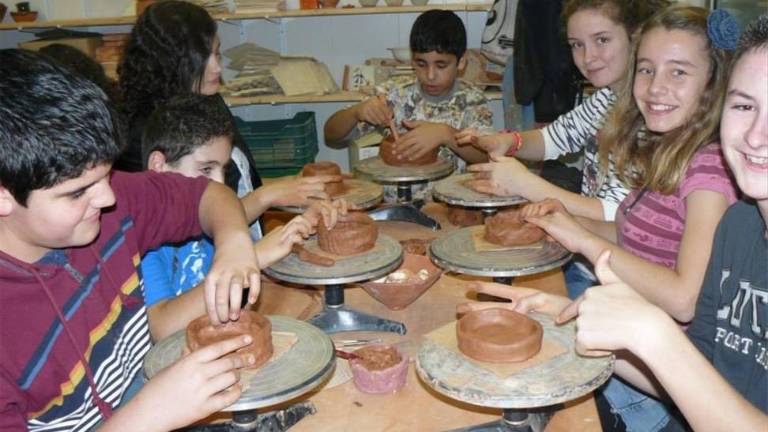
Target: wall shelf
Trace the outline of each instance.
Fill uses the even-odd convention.
[[[268,104],[272,105],[304,103],[321,103],[358,102],[364,100],[368,95],[357,92],[342,91],[340,92],[324,95],[308,95],[296,96],[274,95],[266,95],[247,97],[225,97],[226,102],[230,107],[249,105]],[[485,94],[488,100],[501,100],[501,91],[486,91]]]
[[[297,17],[359,15],[409,13],[419,13],[432,9],[440,9],[456,11],[486,11],[492,3],[457,3],[455,4],[439,4],[420,6],[403,6],[391,7],[387,6],[321,9],[276,11],[272,12],[215,14],[214,19],[221,21],[232,21]],[[11,22],[0,24],[0,30],[16,30],[73,27],[82,27],[120,25],[130,25],[135,22],[136,16],[123,16],[119,17],[90,18],[25,22],[17,23]]]

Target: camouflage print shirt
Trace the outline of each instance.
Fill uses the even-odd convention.
[[[408,131],[402,125],[402,120],[416,120],[447,124],[458,130],[470,127],[476,128],[483,134],[493,133],[493,114],[482,90],[464,82],[457,80],[449,94],[438,97],[423,94],[414,75],[391,79],[376,89],[378,94],[385,94],[389,105],[393,108],[395,121],[402,135]],[[467,164],[450,149],[444,146],[440,150],[440,156],[451,161],[459,173],[463,173]],[[431,183],[414,185],[412,190],[414,199],[430,199]],[[350,133],[349,140],[373,131],[376,127],[370,124],[362,122]],[[396,192],[394,187],[385,186],[385,202],[395,202]],[[387,130],[380,128],[379,133],[388,134]]]

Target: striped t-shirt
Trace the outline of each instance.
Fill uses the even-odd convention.
[[[614,164],[610,162],[607,175],[601,175],[598,163],[598,147],[596,137],[598,132],[604,124],[606,116],[613,107],[616,97],[610,88],[606,87],[599,90],[585,100],[582,104],[560,117],[542,130],[545,144],[545,160],[555,159],[563,155],[584,151],[584,165],[582,171],[582,195],[599,198],[603,206],[604,220],[613,221],[619,204],[627,194],[628,190],[616,175]]]
[[[679,187],[674,193],[667,195],[652,191],[633,190],[620,205],[616,220],[619,245],[630,253],[655,263],[671,268],[675,268],[686,219],[686,198],[692,193],[699,190],[706,190],[716,192],[725,196],[729,205],[734,203],[737,199],[735,187],[724,161],[719,144],[713,143],[702,148],[694,156]]]

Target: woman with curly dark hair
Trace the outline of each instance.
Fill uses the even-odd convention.
[[[144,159],[141,153],[141,139],[146,121],[155,109],[165,104],[175,96],[190,92],[213,96],[219,92],[222,68],[219,50],[220,46],[216,23],[206,10],[201,7],[185,1],[169,0],[150,5],[139,17],[133,29],[118,71],[124,110],[128,126],[128,141],[125,149],[115,164],[116,169],[128,171],[141,171],[144,167]],[[250,152],[235,127],[232,160],[226,171],[226,184],[235,190],[240,197],[249,195],[248,199],[261,213],[271,206],[306,206],[310,197],[329,198],[323,191],[324,182],[335,180],[329,177],[285,178],[263,187]]]

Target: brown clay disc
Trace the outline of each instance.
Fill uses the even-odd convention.
[[[341,215],[333,229],[329,230],[322,224],[318,224],[318,246],[323,251],[339,255],[354,255],[364,252],[373,248],[378,237],[378,228],[374,220],[370,218],[367,214],[360,212],[349,212],[345,215]]]
[[[229,355],[246,355],[250,354],[254,356],[256,362],[249,368],[256,368],[267,362],[273,353],[273,348],[271,332],[272,328],[271,322],[262,315],[249,310],[242,310],[238,321],[230,321],[222,325],[211,325],[209,317],[205,315],[194,320],[187,326],[186,337],[186,343],[190,351],[195,351],[212,344],[238,336],[247,334],[251,336],[254,341],[250,344]]]
[[[525,315],[502,308],[494,308],[468,313],[459,320],[456,327],[459,350],[469,357],[479,361],[500,363],[505,362],[519,362],[527,360],[537,354],[541,349],[543,330],[541,324]]]
[[[519,216],[519,210],[513,209],[499,212],[495,215],[485,219],[485,232],[484,239],[492,243],[504,246],[520,246],[534,243],[544,238],[545,233],[542,229],[535,225],[521,220]]]
[[[326,175],[337,175],[341,176],[342,172],[340,166],[334,162],[328,161],[320,161],[307,164],[302,168],[301,176],[308,177]],[[325,192],[332,196],[337,196],[346,192],[348,188],[344,184],[343,180],[336,182],[329,182],[325,184]]]
[[[436,162],[438,157],[439,147],[416,159],[407,160],[405,159],[398,159],[394,151],[394,137],[388,136],[381,141],[379,149],[379,156],[385,164],[393,166],[419,166],[428,165]]]

